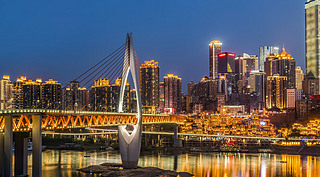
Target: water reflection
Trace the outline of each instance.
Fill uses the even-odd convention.
[[[152,152],[142,152],[139,163],[139,166],[151,166],[171,170],[192,172],[197,177],[235,177],[233,176],[244,177],[259,176],[264,177],[277,176],[308,177],[316,177],[320,176],[320,157],[307,156],[291,155],[263,154],[237,153],[186,153],[150,151]],[[91,176],[76,171],[76,169],[91,165],[95,165],[107,162],[121,163],[119,151],[70,151],[48,150],[43,152],[43,176],[50,177],[54,177],[59,176],[63,177],[72,176],[78,177]],[[29,174],[31,174],[31,154],[28,158],[29,162]]]

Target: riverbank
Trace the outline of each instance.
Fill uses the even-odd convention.
[[[168,170],[164,170],[159,168],[151,167],[139,167],[135,169],[124,169],[122,168],[122,164],[112,163],[102,163],[104,164],[96,165],[92,165],[84,168],[78,169],[76,170],[78,171],[91,174],[94,173],[100,174],[101,177],[129,177],[127,176],[134,177],[153,177],[157,176],[176,177],[190,177],[195,176],[187,172],[177,172]]]

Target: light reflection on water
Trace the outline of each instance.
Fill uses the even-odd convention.
[[[254,153],[182,153],[150,151],[150,152],[142,152],[139,162],[139,166],[151,166],[169,170],[184,171],[192,173],[197,177],[246,177],[259,176],[264,177],[277,176],[281,176],[285,177],[289,176],[294,177],[320,177],[320,157],[307,156],[291,155],[264,154]],[[48,177],[54,177],[59,176],[63,177],[72,176],[78,177],[93,176],[95,175],[87,175],[76,171],[76,169],[85,167],[91,165],[96,165],[108,162],[121,163],[119,151],[71,151],[45,150],[43,153],[43,176]],[[31,174],[31,156],[28,157],[29,165],[29,174]]]

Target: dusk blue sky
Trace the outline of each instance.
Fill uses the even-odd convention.
[[[197,82],[209,73],[208,46],[211,40],[219,40],[223,43],[222,50],[233,52],[240,56],[243,52],[259,55],[259,47],[263,45],[276,45],[280,47],[284,44],[287,52],[291,54],[296,60],[298,65],[305,67],[304,44],[304,0],[270,0],[266,1],[258,0],[177,0],[132,0],[122,1],[94,0],[30,1],[0,0],[0,75],[7,74],[14,80],[21,75],[26,75],[29,79],[41,78],[45,79],[52,78],[64,84],[73,79],[80,74],[106,56],[125,42],[126,33],[131,31],[134,35],[135,49],[141,61],[153,59],[159,62],[161,77],[169,73],[177,74],[182,80],[184,91],[188,82],[192,80]]]

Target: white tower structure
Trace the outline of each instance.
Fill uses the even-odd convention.
[[[142,107],[140,91],[140,84],[138,78],[139,78],[136,67],[136,62],[134,54],[133,39],[132,33],[127,34],[126,44],[127,44],[124,58],[122,80],[120,90],[119,108],[118,111],[119,113],[123,112],[123,103],[125,88],[130,70],[132,76],[136,94],[137,100],[137,117],[138,119],[137,124],[133,125],[133,130],[131,134],[126,129],[128,125],[121,125],[118,127],[119,145],[121,156],[123,168],[136,168],[138,163],[138,158],[139,160],[141,146],[142,126]]]

